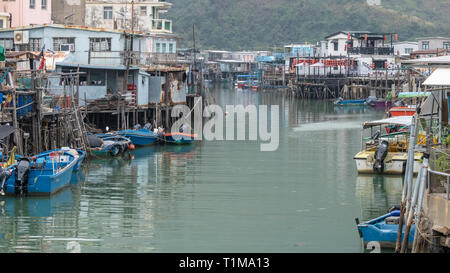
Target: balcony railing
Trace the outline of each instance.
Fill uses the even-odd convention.
[[[129,52],[130,56],[130,65],[139,66],[162,65],[178,64],[178,58],[177,53],[155,53],[134,51],[133,52]],[[116,51],[100,52],[96,52],[88,51],[88,64],[105,65],[126,65],[127,51]]]
[[[168,33],[172,33],[172,22],[171,20],[161,19],[153,19],[152,22],[152,30],[155,31],[163,32]]]
[[[354,55],[394,55],[394,48],[392,47],[357,47],[353,48],[349,48],[348,50],[348,53]]]

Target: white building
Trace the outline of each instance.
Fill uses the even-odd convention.
[[[94,1],[90,0],[86,0],[85,9],[85,25],[90,27],[121,30],[132,30],[132,24],[135,31],[157,33],[172,33],[172,22],[173,21],[161,18],[161,14],[165,13],[170,8],[172,4],[167,2],[156,0],[143,0],[131,2],[132,1],[112,0]]]
[[[418,42],[415,42],[405,41],[403,42],[399,42],[393,43],[394,49],[394,53],[396,56],[403,57],[409,57],[411,53],[418,50],[419,48]]]

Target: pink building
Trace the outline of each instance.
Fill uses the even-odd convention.
[[[33,24],[45,24],[52,23],[51,16],[51,0],[0,0],[0,12],[6,12],[12,14],[12,23],[11,27],[18,27],[25,26]]]

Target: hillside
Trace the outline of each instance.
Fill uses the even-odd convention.
[[[379,32],[394,32],[399,34],[400,41],[428,35],[450,35],[450,0],[382,0],[382,6],[368,6],[366,0],[167,0],[174,5],[165,16],[174,22],[174,32],[180,36],[180,47],[192,47],[192,25],[195,24],[196,32],[196,40],[198,47],[207,48],[236,50],[247,49],[268,49],[292,42],[317,42],[327,35],[342,30],[359,30]]]

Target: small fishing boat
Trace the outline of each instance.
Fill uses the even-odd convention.
[[[376,121],[368,122],[363,124],[361,152],[354,156],[358,173],[363,174],[390,174],[401,175],[405,172],[409,143],[409,131],[412,121],[412,117],[408,116],[396,117]],[[417,174],[423,154],[422,152],[415,152],[414,157],[414,173]],[[393,126],[399,129],[392,133],[382,134],[383,126],[387,132],[389,126]],[[370,128],[370,137],[364,138],[364,132]],[[374,128],[378,129],[374,134]]]
[[[395,248],[396,244],[399,225],[400,214],[400,210],[395,210],[391,212],[379,217],[363,223],[359,225],[359,221],[360,220],[356,219],[357,227],[359,234],[363,241],[365,246],[370,242],[378,242],[382,248]],[[413,223],[408,237],[409,247],[411,247],[414,239],[415,227]],[[403,239],[405,230],[405,226],[403,226],[402,233],[402,241]]]
[[[179,133],[172,133],[164,134],[164,139],[166,143],[171,144],[190,144],[195,141],[196,136],[197,135],[178,132]]]
[[[367,105],[365,99],[353,100],[343,100],[342,98],[334,102],[335,105],[342,106],[360,106]]]
[[[90,146],[89,151],[91,155],[102,157],[117,157],[122,155],[127,154],[127,152],[131,151],[135,148],[130,139],[119,135],[104,134],[102,135],[88,135],[88,138]]]
[[[118,134],[131,140],[132,143],[137,146],[144,146],[151,145],[156,143],[158,139],[158,137],[155,133],[148,129],[137,129],[133,130],[129,130],[119,131]]]
[[[2,190],[8,195],[50,195],[69,185],[74,168],[78,161],[80,155],[75,155],[66,148],[49,152],[45,152],[37,155],[31,158],[21,157],[16,163],[0,171],[9,172],[9,176],[6,180]]]
[[[391,101],[387,101],[383,99],[378,99],[375,97],[368,97],[368,99],[366,101],[367,105],[368,105],[376,109],[383,110],[389,109],[391,108],[393,104]]]

